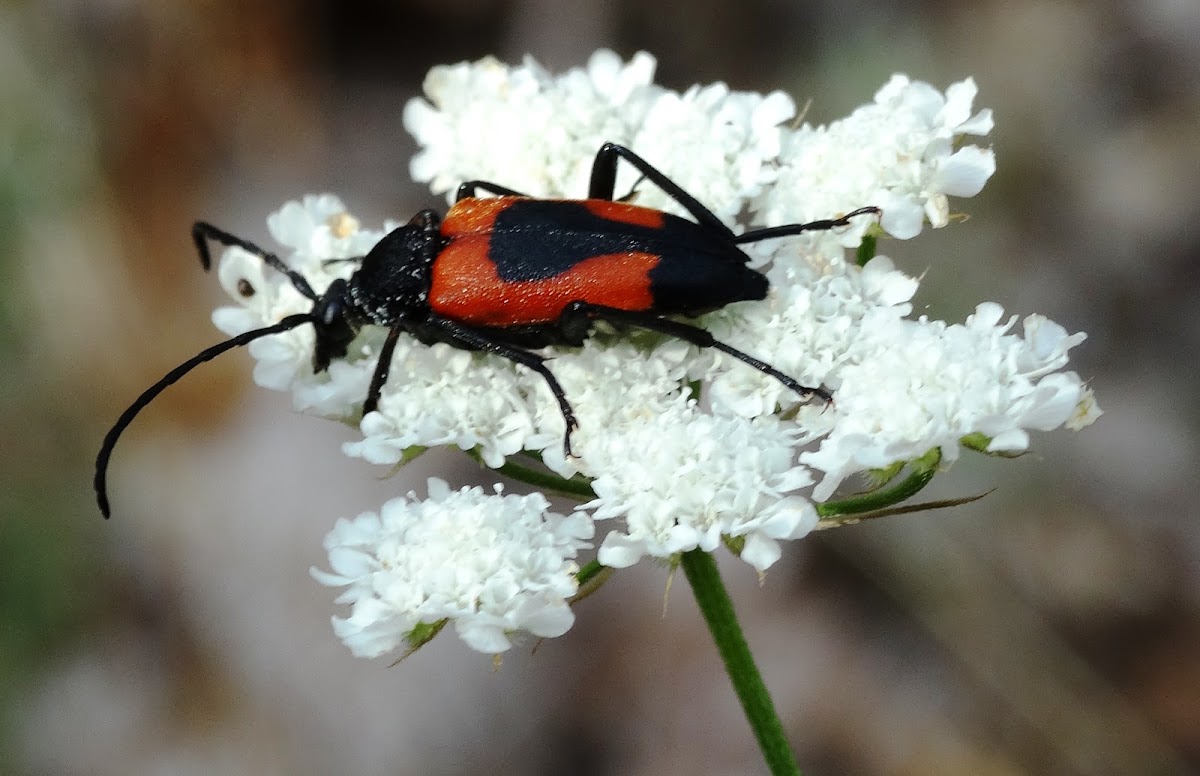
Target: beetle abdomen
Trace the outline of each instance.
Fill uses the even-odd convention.
[[[626,310],[664,314],[705,312],[739,300],[762,299],[768,289],[765,277],[745,267],[746,256],[734,244],[714,239],[710,231],[691,221],[648,208],[604,200],[540,200],[506,197],[487,199],[466,198],[455,205],[442,222],[441,233],[446,243],[433,265],[430,304],[433,312],[473,325],[501,327],[555,322],[569,303],[579,301]]]

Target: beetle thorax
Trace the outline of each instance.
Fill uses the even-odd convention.
[[[391,231],[364,258],[359,268],[348,281],[349,292],[356,308],[371,323],[390,327],[402,322],[420,322],[427,317],[431,264],[440,246],[430,243],[434,236],[418,226],[411,224]]]

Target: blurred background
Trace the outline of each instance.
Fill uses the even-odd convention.
[[[366,224],[440,204],[406,174],[414,147],[399,118],[430,66],[493,54],[515,63],[528,51],[554,71],[582,64],[596,47],[657,55],[659,82],[676,89],[722,79],[738,90],[787,89],[818,123],[844,115],[898,70],[940,86],[973,74],[996,117],[998,172],[980,198],[955,203],[971,220],[883,250],[924,281],[918,302],[933,316],[957,321],[988,298],[1021,315],[1036,311],[1090,336],[1072,363],[1095,387],[1106,416],[1086,431],[1036,436],[1033,453],[1013,462],[967,456],[926,491],[934,499],[998,490],[974,506],[848,527],[793,544],[761,585],[748,566],[725,563],[726,576],[806,774],[1200,774],[1200,524],[1196,502],[1200,305],[1200,5],[1188,0],[1081,3],[1035,0],[911,3],[712,0],[660,4],[612,0],[299,1],[17,0],[0,5],[0,647],[0,774],[751,774],[765,771],[686,586],[649,567],[625,572],[578,608],[578,624],[566,637],[507,654],[499,670],[447,634],[399,666],[354,659],[330,632],[333,592],[308,578],[333,519],[376,507],[436,473],[456,485],[493,479],[457,457],[430,454],[395,478],[338,452],[352,431],[292,413],[288,396],[255,389],[244,353],[221,358],[165,394],[123,439],[112,474],[115,519],[102,523],[91,495],[92,457],[120,409],[167,369],[220,338],[208,319],[221,290],[197,265],[187,230],[197,217],[266,244],[265,215],[304,192],[336,191]]]

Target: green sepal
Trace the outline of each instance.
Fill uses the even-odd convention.
[[[963,447],[989,456],[1013,459],[1021,457],[1025,455],[1026,451],[990,451],[987,449],[993,440],[991,437],[980,432],[974,432],[960,438],[960,443]]]
[[[815,530],[821,530],[855,524],[867,520],[890,516],[959,506],[979,500],[993,492],[994,489],[972,496],[953,499],[938,500],[909,505],[897,506],[863,513],[835,516],[820,519]]]
[[[856,253],[856,264],[861,267],[866,265],[876,254],[878,238],[878,225],[873,225],[866,230]]]
[[[595,593],[614,574],[616,569],[604,566],[596,560],[592,560],[582,568],[575,575],[579,586],[576,594],[567,601],[573,604]]]
[[[867,492],[875,491],[891,482],[897,477],[907,464],[905,461],[898,461],[888,466],[881,468],[869,470],[866,474],[868,481]]]
[[[898,483],[884,489],[878,489],[859,495],[835,501],[829,501],[815,505],[821,519],[846,515],[860,515],[889,507],[913,496],[928,484],[936,473],[942,458],[940,448],[933,448],[922,456],[908,463],[910,474]]]
[[[400,460],[389,470],[387,477],[395,475],[401,469],[409,463],[429,450],[428,446],[414,445],[403,450]]]
[[[434,639],[448,623],[449,619],[445,618],[433,623],[418,623],[405,637],[408,647],[406,651],[391,664],[393,667],[414,653],[420,648]]]

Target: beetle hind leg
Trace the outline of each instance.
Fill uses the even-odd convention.
[[[592,167],[588,197],[594,199],[614,200],[618,160],[623,160],[635,168],[642,175],[635,187],[644,179],[652,182],[687,211],[698,222],[705,227],[728,238],[733,238],[734,232],[693,196],[655,167],[626,147],[609,142],[604,144],[597,153]]]
[[[463,182],[456,191],[455,202],[470,198],[475,198],[478,190],[486,191],[498,196],[523,197],[528,197],[528,195],[492,182],[477,180]]]
[[[823,387],[808,387],[765,362],[714,338],[709,332],[696,326],[644,312],[623,310],[584,302],[574,302],[563,313],[564,320],[581,316],[591,320],[604,320],[614,324],[622,324],[654,331],[689,342],[700,347],[711,347],[727,354],[762,373],[775,379],[794,392],[804,397],[815,396],[827,402],[832,400],[831,394]]]

